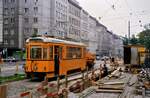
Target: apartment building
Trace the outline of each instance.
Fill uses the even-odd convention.
[[[25,40],[29,37],[35,35],[43,33],[48,31],[50,26],[50,2],[51,0],[14,0],[3,0],[3,13],[4,11],[3,18],[3,42],[2,47],[8,48],[11,49],[23,49],[24,47]]]
[[[89,51],[95,54],[96,54],[96,52],[98,44],[97,40],[98,40],[97,32],[96,27],[96,23],[97,21],[94,17],[90,16],[89,15],[89,19],[88,24],[89,22],[88,29],[89,30],[88,37],[89,41],[88,42],[88,47]]]
[[[75,0],[0,0],[0,48],[2,49],[7,48],[9,52],[10,51],[19,49],[24,50],[25,46],[25,40],[31,36],[42,35],[53,36],[58,38],[62,38],[75,41],[81,41],[86,44],[89,51],[96,54],[97,53],[103,55],[109,55],[114,53],[116,45],[115,46],[113,42],[119,43],[121,47],[121,44],[117,38],[114,42],[113,33],[109,32],[108,32],[107,28],[103,25],[98,22],[94,17],[88,14],[89,13],[80,7],[79,3]],[[122,51],[120,46],[120,48],[117,48],[117,51]]]
[[[123,41],[118,35],[114,34],[113,39],[114,37],[114,49],[113,54],[114,52],[114,56],[123,58],[123,51],[124,53],[123,45]]]
[[[100,56],[102,56],[104,52],[105,48],[104,44],[105,40],[104,42],[105,38],[103,37],[106,37],[105,34],[107,30],[107,28],[103,25],[97,21],[96,26],[97,33],[98,39],[97,38],[98,44],[96,54]]]
[[[88,27],[89,23],[88,20],[89,22],[89,16],[88,12],[86,12],[83,8],[81,11],[81,29],[80,34],[82,42],[86,44],[87,45],[88,45],[88,41],[89,27],[88,29],[89,25]]]
[[[82,9],[79,5],[79,3],[75,0],[68,0],[69,4],[69,9],[67,10],[69,10],[68,14],[69,20],[69,30],[68,34],[69,32],[68,36],[72,39],[74,39],[78,41],[81,41],[81,37],[80,34],[81,30],[79,29],[81,29],[80,24],[81,26],[81,9]]]
[[[51,22],[50,20],[51,27],[50,25],[49,35],[50,35],[61,38],[65,38],[69,35],[67,35],[69,28],[68,29],[69,24],[68,17],[68,0],[51,0],[51,6],[50,10],[51,14],[50,16]]]
[[[2,33],[3,25],[3,8],[2,10],[3,6],[2,0],[0,0],[0,43],[4,42],[3,41],[3,31]]]

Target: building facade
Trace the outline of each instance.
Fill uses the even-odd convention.
[[[63,38],[67,37],[69,23],[68,22],[68,0],[50,0],[51,2],[51,6],[50,10],[51,8],[50,13],[51,11],[50,20],[51,18],[50,23],[51,25],[49,31],[48,30],[48,35],[51,35],[56,37]]]
[[[62,38],[75,41],[79,41],[84,43],[87,45],[87,49],[91,52],[95,54],[98,54],[102,56],[111,56],[115,54],[120,56],[121,50],[121,44],[122,44],[118,38],[114,38],[113,33],[107,30],[107,28],[103,25],[98,22],[94,17],[90,15],[83,9],[81,7],[77,1],[75,0],[0,0],[0,48],[7,50],[7,49],[18,50],[16,49],[24,50],[25,46],[25,40],[30,37],[32,36],[43,35],[52,36],[58,38]],[[118,48],[117,44],[119,44]]]
[[[2,33],[3,25],[3,5],[2,0],[0,0],[0,43],[4,42],[3,41],[3,31]]]
[[[105,38],[104,37],[107,30],[107,29],[104,25],[100,24],[97,20],[96,27],[98,38],[97,42],[98,40],[98,44],[96,54],[100,56],[104,56],[103,55],[105,48],[104,43],[102,42],[106,42],[104,40]]]
[[[114,34],[113,39],[114,37],[114,53],[113,51],[114,55],[115,56],[121,58],[123,58],[123,51],[124,53],[123,46],[123,41],[119,36]]]
[[[96,54],[96,52],[98,44],[97,40],[98,40],[97,32],[96,27],[96,23],[97,21],[94,17],[90,16],[89,15],[89,20],[88,24],[89,22],[88,29],[89,30],[88,37],[88,41],[89,39],[88,44],[88,50],[93,53]]]
[[[72,39],[74,39],[78,41],[81,41],[81,37],[80,34],[81,30],[79,29],[81,29],[80,24],[81,26],[81,9],[82,9],[79,5],[79,3],[75,0],[68,0],[69,4],[69,9],[67,10],[69,10],[68,14],[69,20],[69,30],[68,34],[69,32],[68,36]]]
[[[3,42],[2,46],[3,46],[6,48],[20,49],[24,48],[24,44],[26,39],[31,36],[36,35],[40,33],[46,32],[49,30],[50,24],[50,1],[52,0],[43,1],[45,0],[3,0],[3,13],[4,11],[3,18]]]
[[[88,45],[88,41],[89,27],[88,29],[89,25],[89,21],[88,23],[89,19],[89,15],[87,11],[86,13],[86,11],[82,9],[81,12],[81,30],[80,34],[82,42],[86,44],[87,45]]]

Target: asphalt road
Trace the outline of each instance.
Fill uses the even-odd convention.
[[[1,69],[0,76],[9,76],[13,75],[17,73],[22,73],[20,74],[24,73],[23,65],[25,64],[25,61],[21,61],[19,62],[7,62],[6,64],[6,62],[2,64],[0,64]],[[99,66],[99,65],[104,63],[104,61],[96,60],[98,61],[95,61],[94,69],[95,67],[95,69],[100,67]],[[15,70],[17,70],[17,66],[15,65],[18,65],[18,71]]]
[[[20,74],[24,73],[23,65],[26,63],[23,61],[19,62],[6,62],[8,63],[4,62],[3,64],[0,64],[1,69],[0,76],[9,76],[13,75],[17,73],[22,73]],[[18,72],[17,69],[17,64],[18,66]]]

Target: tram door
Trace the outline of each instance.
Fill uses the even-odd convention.
[[[62,55],[61,56],[62,52],[62,48],[59,46],[54,46],[54,58],[55,72],[55,76],[59,75],[60,62]]]

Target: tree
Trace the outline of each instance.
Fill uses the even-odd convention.
[[[145,30],[139,33],[138,35],[139,39],[138,39],[140,44],[144,45],[147,49],[149,52],[150,48],[150,30],[148,29],[146,30]]]
[[[123,44],[126,45],[128,44],[128,38],[126,37],[122,37],[123,41]]]
[[[141,44],[145,46],[148,53],[146,55],[144,63],[146,66],[144,67],[150,67],[150,29],[147,29],[143,31],[138,34],[139,38],[140,45]]]
[[[131,40],[130,38],[130,44],[138,44],[138,37],[137,39],[133,33]]]

